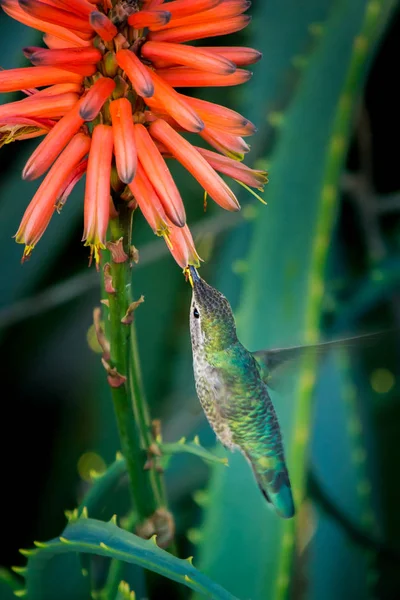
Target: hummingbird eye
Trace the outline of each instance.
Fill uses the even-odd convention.
[[[194,307],[193,314],[196,319],[197,319],[201,316],[200,315],[196,307]]]

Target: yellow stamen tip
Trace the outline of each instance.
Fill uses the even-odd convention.
[[[26,245],[24,249],[23,255],[21,261],[22,263],[29,259],[34,248],[34,245]],[[24,243],[22,242],[21,242],[17,240],[18,243]]]

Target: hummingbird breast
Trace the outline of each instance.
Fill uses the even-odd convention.
[[[266,386],[261,377],[255,358],[238,342],[222,352],[207,353],[194,352],[194,369],[197,393],[207,418],[220,441],[230,450],[239,449],[249,462],[259,486],[265,497],[282,517],[289,518],[295,513],[289,478],[285,462],[283,445],[277,416]]]
[[[196,355],[193,362],[196,390],[197,394],[205,414],[211,426],[219,439],[224,446],[232,450],[236,447],[232,439],[232,433],[229,426],[229,422],[224,417],[221,407],[227,400],[227,391],[221,377],[221,373],[206,360],[204,356]]]
[[[231,449],[240,448],[243,452],[243,446],[251,442],[254,437],[265,440],[266,435],[275,433],[278,426],[275,412],[270,399],[265,385],[261,379],[257,364],[250,353],[238,342],[224,352],[206,353],[198,352],[194,354],[194,370],[196,385],[196,390],[204,411],[217,436],[224,445]],[[270,443],[280,442],[275,435],[271,435]]]

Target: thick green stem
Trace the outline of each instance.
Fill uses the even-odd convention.
[[[131,279],[131,267],[129,258],[131,233],[131,211],[122,205],[118,217],[110,221],[110,240],[114,247],[111,252],[109,267],[104,265],[106,283],[105,287],[109,306],[109,320],[107,324],[107,331],[110,343],[110,365],[109,378],[122,451],[126,459],[132,497],[135,510],[141,523],[152,516],[157,509],[165,506],[165,498],[161,476],[154,468],[145,469],[149,448],[153,440],[150,426],[149,411],[143,391],[135,333],[132,320],[133,314],[129,315],[129,308],[132,304]]]

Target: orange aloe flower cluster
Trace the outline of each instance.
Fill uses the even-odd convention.
[[[0,71],[0,92],[22,91],[27,97],[0,107],[0,145],[14,140],[44,136],[23,169],[23,179],[33,180],[47,173],[24,214],[15,241],[25,244],[24,258],[28,257],[45,231],[54,212],[62,208],[75,185],[86,172],[84,207],[84,239],[98,263],[101,248],[105,248],[109,218],[115,215],[117,197],[134,208],[138,206],[154,232],[164,237],[173,256],[183,269],[189,264],[198,266],[199,259],[186,220],[184,204],[164,159],[176,159],[195,177],[208,195],[224,209],[236,212],[240,207],[235,195],[218,173],[224,174],[247,186],[262,189],[267,180],[266,173],[248,168],[240,162],[249,148],[243,138],[254,133],[255,128],[245,117],[225,107],[179,93],[177,87],[230,86],[246,82],[252,74],[245,67],[259,60],[260,53],[250,48],[214,46],[191,46],[187,42],[239,31],[249,23],[250,17],[244,14],[251,2],[246,0],[0,0],[2,8],[9,16],[44,33],[43,40],[46,47],[27,47],[23,52],[33,66]],[[192,145],[182,136],[186,132],[197,133],[215,150],[208,150]]]

